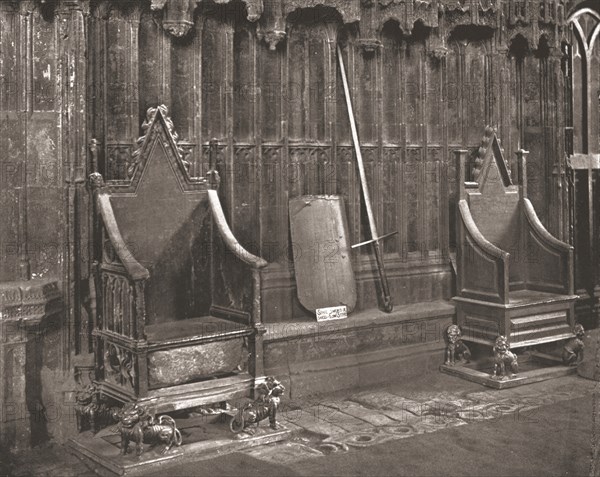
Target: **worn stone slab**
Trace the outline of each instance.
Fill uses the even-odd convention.
[[[277,421],[283,426],[290,430],[292,433],[296,433],[304,429],[295,422],[278,416]]]
[[[459,411],[470,406],[477,404],[476,402],[466,399],[447,399],[436,397],[434,399],[421,403],[420,412],[416,414],[421,416],[426,415],[436,415],[457,417]]]
[[[374,426],[382,426],[394,424],[394,420],[375,410],[365,408],[359,404],[351,401],[338,401],[336,402],[331,401],[327,402],[324,402],[323,405],[334,408],[341,412],[366,422]]]
[[[372,428],[372,424],[356,417],[350,414],[344,412],[337,407],[342,407],[344,406],[332,401],[320,403],[321,405],[331,410],[321,410],[321,417],[328,422],[344,429],[349,432],[357,432]]]
[[[395,434],[387,432],[383,432],[381,428],[372,428],[367,430],[346,434],[337,438],[339,442],[350,447],[365,448],[399,438]]]
[[[356,394],[350,397],[349,400],[356,402],[366,407],[379,410],[402,411],[412,412],[413,409],[420,409],[420,403],[414,400],[402,397],[385,391],[375,392],[368,391]]]
[[[498,400],[500,396],[500,390],[493,391],[482,391],[478,392],[468,393],[464,396],[468,399],[476,402],[483,403],[494,402]],[[510,390],[512,395],[514,395],[513,388]]]
[[[331,415],[331,409],[324,406],[315,405],[307,407],[301,409],[301,412],[297,413],[296,416],[292,417],[288,415],[287,420],[297,425],[310,432],[318,434],[325,437],[343,434],[347,432],[345,429],[329,422],[325,418],[326,416]]]
[[[403,424],[407,424],[410,425],[410,423],[416,420],[420,419],[420,415],[415,414],[406,410],[381,410],[380,412],[391,419],[397,422],[392,426]]]
[[[433,416],[422,416],[421,418],[411,423],[411,425],[417,433],[428,433],[451,427],[461,426],[467,424],[465,420],[453,417]]]
[[[413,425],[406,424],[402,424],[400,423],[395,425],[389,426],[385,426],[380,428],[381,432],[387,433],[393,435],[395,439],[406,438],[416,435],[418,432]],[[416,419],[420,419],[415,416],[413,416]]]
[[[275,446],[260,446],[242,452],[261,461],[272,462],[284,465],[294,463],[301,460],[315,457],[324,456],[323,452],[301,443],[295,442],[285,442]]]

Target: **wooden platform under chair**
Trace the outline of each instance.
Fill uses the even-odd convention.
[[[519,356],[519,372],[515,377],[501,380],[492,377],[493,371],[493,362],[492,358],[483,358],[468,364],[459,364],[452,366],[444,364],[440,365],[440,371],[450,375],[454,376],[492,388],[497,389],[505,389],[575,374],[577,373],[577,368],[564,365],[559,357],[551,356],[546,354],[532,352]]]
[[[284,427],[277,430],[270,429],[268,423],[262,423],[254,435],[243,434],[231,434],[227,420],[217,415],[193,415],[177,419],[177,425],[184,439],[182,447],[174,447],[164,454],[160,451],[163,446],[159,445],[153,447],[147,444],[144,445],[144,451],[139,458],[132,450],[126,456],[120,455],[120,437],[114,429],[110,427],[94,435],[88,430],[68,442],[68,450],[82,460],[99,475],[104,477],[127,476],[142,476],[160,469],[168,473],[171,466],[192,462],[275,442],[291,438],[291,431]]]

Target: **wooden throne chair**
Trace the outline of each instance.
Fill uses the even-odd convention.
[[[457,311],[457,323],[462,330],[464,340],[492,346],[499,335],[507,336],[511,349],[567,339],[573,336],[575,296],[573,270],[573,247],[554,238],[542,225],[531,202],[527,196],[526,157],[527,151],[518,151],[518,184],[514,185],[498,139],[491,128],[487,128],[482,146],[471,170],[467,171],[467,150],[456,151],[459,166],[457,170],[458,199],[457,222],[457,295],[454,299]]]
[[[157,412],[165,412],[251,396],[255,388],[263,380],[262,343],[264,327],[261,321],[260,298],[261,269],[268,263],[247,251],[239,244],[228,226],[219,200],[215,170],[211,169],[211,180],[189,177],[166,106],[148,109],[148,116],[142,127],[145,133],[140,139],[128,172],[130,179],[104,182],[98,172],[92,175],[97,213],[97,230],[102,246],[98,254],[97,279],[97,317],[94,325],[96,385],[101,394],[122,402],[137,401],[148,405]]]

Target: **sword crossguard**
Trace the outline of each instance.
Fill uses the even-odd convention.
[[[352,249],[361,247],[362,246],[381,241],[397,234],[398,234],[398,231],[394,231],[396,232],[391,232],[375,238],[362,242],[355,244],[351,246]]]

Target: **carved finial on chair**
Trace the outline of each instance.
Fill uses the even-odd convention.
[[[481,173],[481,169],[483,165],[485,155],[487,150],[490,145],[491,140],[494,134],[494,129],[488,125],[485,129],[484,135],[482,139],[481,144],[477,153],[471,173],[474,181],[478,181],[478,179]]]
[[[141,127],[144,134],[138,138],[137,143],[138,147],[132,154],[133,163],[130,167],[130,171],[129,177],[131,177],[139,161],[142,146],[146,138],[149,129],[155,120],[156,116],[159,111],[163,117],[169,133],[175,143],[179,157],[186,169],[189,169],[189,162],[186,166],[186,162],[184,159],[184,151],[178,144],[179,137],[175,130],[173,122],[168,113],[168,109],[166,105],[162,104],[160,106],[148,108],[145,119]]]
[[[89,175],[89,181],[93,191],[103,187],[104,186],[104,182],[103,178],[101,174],[97,172],[95,172]]]
[[[206,175],[209,186],[212,189],[218,190],[220,183],[220,176],[216,168],[218,149],[218,141],[215,137],[209,141],[209,170]]]
[[[91,160],[90,169],[92,171],[88,177],[93,191],[104,186],[104,182],[103,177],[98,171],[98,154],[100,147],[100,143],[96,138],[92,138],[89,144],[89,148],[91,156]]]

